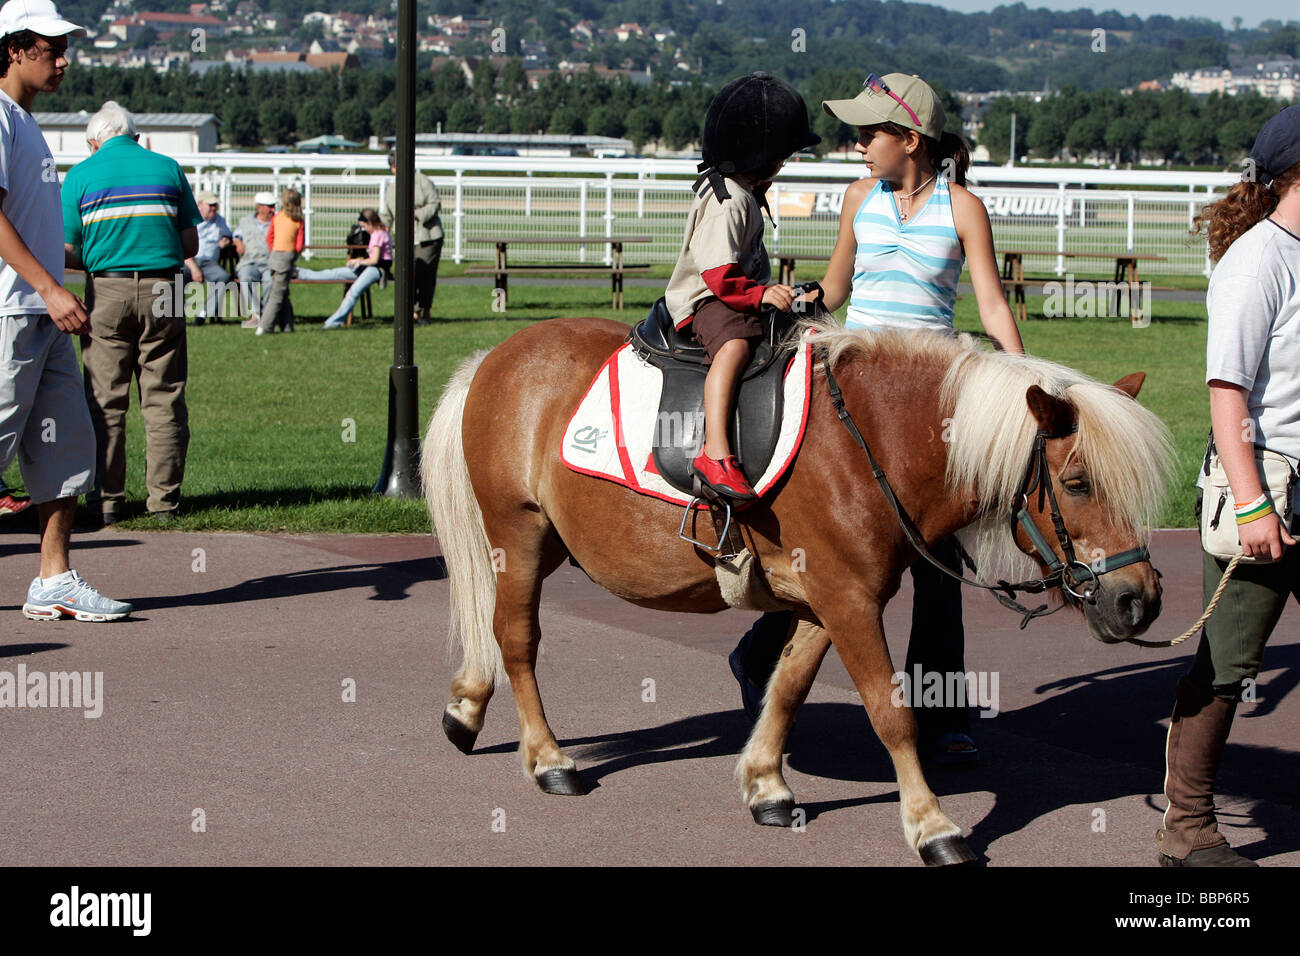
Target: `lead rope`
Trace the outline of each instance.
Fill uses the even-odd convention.
[[[1244,552],[1239,552],[1228,564],[1216,589],[1210,601],[1201,616],[1189,629],[1179,636],[1169,641],[1147,641],[1136,638],[1128,638],[1127,642],[1150,648],[1160,648],[1178,645],[1186,640],[1202,628],[1214,612],[1234,570],[1244,556]]]

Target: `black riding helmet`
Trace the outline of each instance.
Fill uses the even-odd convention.
[[[720,202],[728,195],[721,181],[721,175],[733,176],[762,168],[820,142],[821,138],[811,130],[806,105],[797,91],[784,81],[762,72],[756,72],[731,81],[712,99],[707,112],[702,143],[702,161],[697,170],[702,174],[697,183],[707,178]]]

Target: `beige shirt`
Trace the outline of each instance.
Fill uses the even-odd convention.
[[[764,222],[761,207],[752,192],[733,179],[725,178],[725,185],[731,197],[719,203],[710,187],[704,187],[703,195],[694,197],[688,216],[682,248],[665,294],[666,303],[675,323],[679,324],[691,316],[700,301],[714,295],[702,277],[703,272],[735,263],[747,277],[765,286],[771,279],[770,263],[763,242]]]
[[[444,238],[444,233],[440,218],[440,195],[434,183],[426,176],[417,170],[414,177],[413,198],[415,223],[413,240],[416,244]],[[380,214],[389,231],[395,235],[395,205],[396,183],[395,178],[385,192],[384,204]]]

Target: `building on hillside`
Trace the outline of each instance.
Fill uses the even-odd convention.
[[[187,33],[200,30],[209,38],[223,38],[226,33],[226,22],[208,14],[196,15],[185,13],[140,12],[113,21],[108,29],[111,34],[128,43],[133,42],[145,28],[152,28],[160,39],[166,39],[178,30]]]
[[[135,113],[135,119],[140,144],[155,152],[171,155],[216,151],[220,121],[213,113]],[[83,156],[90,155],[86,140],[86,126],[93,114],[83,111],[78,113],[37,113],[33,114],[44,135],[51,152]],[[123,102],[124,107],[130,108],[130,102]]]
[[[1247,91],[1254,91],[1267,98],[1295,100],[1300,92],[1300,59],[1286,57],[1270,60],[1242,61],[1230,68],[1214,67],[1175,72],[1170,79],[1170,86],[1184,89],[1195,95],[1206,95],[1216,92],[1232,96]]]

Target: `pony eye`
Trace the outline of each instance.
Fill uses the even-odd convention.
[[[1073,495],[1085,496],[1091,494],[1091,487],[1089,482],[1084,478],[1074,478],[1064,482],[1065,491]]]

